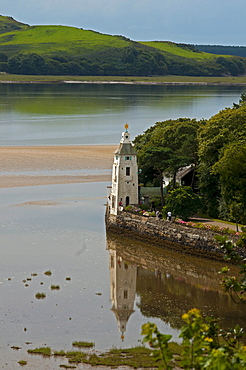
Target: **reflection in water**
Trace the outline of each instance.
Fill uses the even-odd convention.
[[[101,84],[0,84],[0,145],[47,145],[88,144],[114,144],[118,142],[118,134],[124,123],[130,122],[132,139],[144,131],[156,122],[172,118],[187,117],[200,119],[210,117],[225,107],[232,106],[233,102],[238,102],[241,93],[246,89],[242,86],[176,86]]]
[[[110,268],[110,282],[112,309],[116,316],[120,332],[124,333],[128,319],[134,311],[134,301],[136,296],[137,300],[136,305],[144,316],[149,318],[147,321],[157,317],[172,327],[180,329],[182,325],[182,314],[192,308],[198,308],[207,316],[213,316],[220,320],[220,324],[225,330],[238,324],[245,329],[245,313],[243,305],[238,305],[233,302],[228,294],[223,293],[220,287],[220,276],[218,272],[225,264],[206,259],[196,258],[149,245],[113,234],[107,233],[107,245],[109,250]],[[235,274],[236,268],[232,266],[231,269]]]
[[[110,293],[112,305],[112,310],[115,314],[119,329],[122,334],[121,338],[124,339],[124,333],[126,330],[126,326],[129,319],[131,315],[134,311],[134,305],[136,290],[136,283],[137,269],[136,265],[123,260],[121,256],[117,250],[109,249],[110,267]]]

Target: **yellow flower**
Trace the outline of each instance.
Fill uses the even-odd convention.
[[[213,339],[208,337],[207,336],[204,340],[208,342],[213,342]]]

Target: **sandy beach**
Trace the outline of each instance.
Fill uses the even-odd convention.
[[[110,171],[113,161],[113,156],[117,146],[111,145],[72,145],[70,146],[56,146],[0,147],[0,156],[1,160],[0,167],[0,188],[13,187],[43,185],[103,181],[110,181],[111,178]]]

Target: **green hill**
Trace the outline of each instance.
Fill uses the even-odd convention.
[[[151,41],[149,42],[141,42],[141,44],[155,48],[163,52],[169,53],[177,56],[198,60],[210,60],[214,59],[218,57],[218,55],[213,54],[205,52],[203,52],[197,49],[192,45],[184,44],[177,44],[172,42],[164,41]]]
[[[15,55],[17,52],[21,52],[25,54],[30,53],[37,53],[40,55],[54,55],[58,53],[62,54],[79,55],[84,55],[111,48],[120,48],[129,46],[134,42],[119,36],[104,35],[97,32],[84,30],[72,27],[64,26],[33,26],[26,29],[11,31],[0,35],[0,51]]]
[[[199,51],[193,45],[179,44],[168,42],[136,42],[121,36],[115,36],[103,34],[94,31],[64,26],[31,26],[16,21],[10,17],[0,16],[0,71],[17,74],[50,75],[104,75],[127,76],[173,75],[208,76],[239,75],[244,74],[246,69],[246,59],[228,56],[220,56]]]
[[[5,16],[1,16],[0,14],[0,34],[3,33],[10,32],[14,30],[19,30],[24,29],[29,27],[29,26],[23,23],[21,23],[15,20],[11,17]]]

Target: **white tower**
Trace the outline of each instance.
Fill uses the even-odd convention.
[[[119,146],[115,152],[113,165],[112,178],[112,186],[110,200],[110,214],[118,215],[119,206],[125,207],[130,204],[138,204],[138,174],[137,155],[134,149],[133,145],[130,140],[130,135],[128,131],[128,123],[125,126],[126,131],[122,133],[122,135]]]

